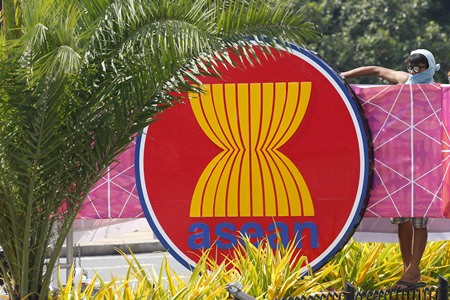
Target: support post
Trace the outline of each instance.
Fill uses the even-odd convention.
[[[448,300],[448,291],[449,293],[448,281],[441,275],[439,275],[439,283],[438,296],[438,300]]]
[[[344,300],[354,300],[355,298],[356,289],[355,288],[351,283],[347,282],[346,281],[345,288],[345,295]]]

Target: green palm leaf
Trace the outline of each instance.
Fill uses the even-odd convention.
[[[36,0],[22,1],[4,0],[0,37],[0,118],[0,244],[4,250],[12,280],[7,286],[10,297],[17,298],[29,295],[31,299],[45,299],[53,268],[65,238],[90,189],[139,131],[157,118],[158,113],[183,100],[174,96],[195,89],[198,75],[216,75],[217,64],[231,64],[227,49],[231,49],[243,59],[258,63],[250,46],[256,42],[265,47],[287,41],[301,45],[318,37],[313,24],[304,21],[300,14],[291,11],[279,1],[247,0],[216,1],[172,0]]]

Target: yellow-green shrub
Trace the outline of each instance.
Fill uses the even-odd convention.
[[[295,252],[295,245],[281,246],[274,251],[263,240],[257,248],[247,239],[243,237],[243,242],[234,250],[234,254],[220,264],[210,258],[209,251],[205,251],[188,280],[181,278],[169,267],[167,259],[163,260],[160,270],[147,270],[142,267],[134,255],[129,256],[118,250],[130,266],[124,279],[116,277],[107,283],[95,274],[90,284],[82,288],[79,284],[71,285],[73,277],[69,276],[67,286],[61,286],[59,293],[53,293],[53,299],[156,299],[178,299],[182,300],[197,299],[227,299],[226,285],[235,282],[240,282],[243,286],[243,291],[258,299],[271,299],[304,295],[331,290],[342,290],[346,282],[350,282],[359,289],[369,290],[390,288],[402,275],[402,262],[398,244],[394,243],[359,243],[351,241],[325,265],[314,273],[308,268],[306,258]],[[445,241],[428,243],[421,263],[423,280],[429,285],[437,285],[438,275],[450,278],[450,244]]]

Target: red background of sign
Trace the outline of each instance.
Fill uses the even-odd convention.
[[[319,249],[310,249],[307,237],[300,252],[308,257],[310,262],[327,249],[331,243],[337,243],[336,238],[349,218],[354,218],[350,214],[355,202],[361,199],[355,199],[360,177],[360,168],[361,160],[355,127],[344,102],[328,79],[313,66],[296,56],[285,53],[281,56],[263,59],[263,64],[252,67],[247,64],[244,70],[235,69],[223,70],[225,79],[204,78],[203,83],[292,82],[312,81],[312,89],[310,102],[303,120],[294,136],[280,149],[297,167],[303,176],[309,188],[315,208],[315,217],[304,217],[190,218],[189,213],[191,198],[198,179],[206,166],[221,150],[210,141],[199,126],[189,105],[185,104],[177,105],[163,113],[158,121],[150,125],[146,137],[141,138],[145,146],[143,170],[148,197],[157,220],[173,244],[195,262],[199,253],[195,253],[186,245],[189,234],[188,228],[192,223],[201,222],[208,224],[212,233],[219,222],[231,222],[239,229],[243,223],[255,222],[265,228],[275,220],[288,224],[290,229],[289,236],[293,239],[293,222],[314,222],[318,228],[319,236]]]

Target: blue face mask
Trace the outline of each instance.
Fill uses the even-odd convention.
[[[427,83],[434,83],[434,77],[433,79],[434,71],[432,68],[428,68],[428,69],[420,73],[415,74],[411,75],[409,81],[408,79],[408,83],[414,84]]]

